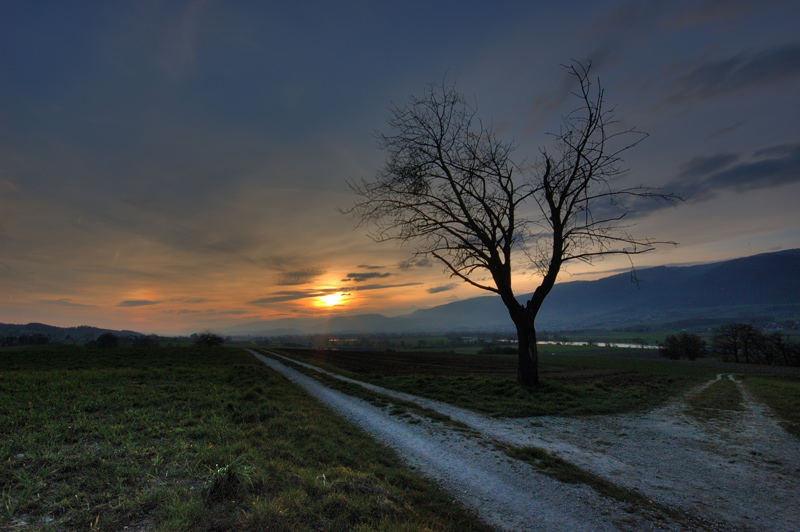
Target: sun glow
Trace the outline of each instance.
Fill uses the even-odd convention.
[[[344,294],[340,292],[336,292],[331,294],[325,295],[318,298],[322,303],[325,306],[329,307],[342,304],[342,301],[344,297]]]

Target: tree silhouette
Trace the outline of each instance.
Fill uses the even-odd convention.
[[[705,355],[706,349],[706,344],[699,335],[691,333],[682,332],[674,335],[668,335],[659,350],[662,356],[675,360],[685,358],[689,360],[694,360]]]
[[[390,132],[378,136],[387,156],[384,170],[373,179],[350,184],[358,199],[348,211],[375,230],[370,235],[377,241],[397,240],[414,242],[418,254],[436,257],[454,277],[500,296],[516,328],[518,339],[518,383],[527,386],[539,383],[535,320],[563,265],[570,261],[592,262],[596,257],[615,254],[633,255],[651,251],[658,242],[632,236],[623,221],[631,207],[630,200],[666,195],[645,187],[619,187],[621,154],[640,142],[646,135],[634,129],[618,129],[611,112],[604,105],[604,92],[598,80],[590,78],[591,65],[576,63],[566,67],[576,83],[575,97],[580,105],[564,118],[561,131],[553,136],[553,147],[541,150],[535,166],[523,168],[512,160],[513,144],[502,140],[477,117],[476,111],[452,86],[430,87],[422,97],[412,97],[407,105],[394,107],[389,123]],[[512,260],[522,259],[523,268],[536,268],[543,279],[528,301],[519,302],[512,287]]]

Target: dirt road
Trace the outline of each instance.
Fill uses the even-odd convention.
[[[261,360],[299,384],[339,413],[394,449],[410,463],[435,480],[489,522],[501,528],[546,529],[651,529],[680,527],[677,523],[649,520],[648,516],[599,495],[587,487],[562,483],[535,472],[531,467],[494,450],[487,442],[540,447],[617,485],[632,489],[665,506],[680,509],[705,521],[713,528],[788,530],[800,530],[800,441],[782,430],[766,407],[756,401],[739,382],[745,401],[745,410],[717,421],[698,421],[686,415],[684,398],[647,413],[577,418],[542,417],[523,419],[492,418],[436,401],[386,389],[340,376],[297,361],[292,362],[379,393],[438,411],[482,434],[485,440],[466,437],[451,429],[423,418],[409,424],[376,407],[334,391],[274,360],[285,357],[272,352],[270,359],[254,352]]]

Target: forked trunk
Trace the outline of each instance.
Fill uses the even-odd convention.
[[[518,360],[517,379],[519,384],[526,387],[531,387],[539,384],[538,371],[538,355],[535,330],[532,321],[524,320],[524,323],[519,323],[516,325],[518,338]]]

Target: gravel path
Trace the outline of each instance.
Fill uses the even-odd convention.
[[[783,431],[768,407],[755,400],[742,384],[723,374],[663,407],[644,413],[576,418],[544,417],[520,419],[488,417],[444,403],[353,380],[288,358],[295,363],[388,396],[412,402],[437,411],[463,423],[490,439],[511,445],[539,447],[621,486],[632,489],[668,507],[679,508],[710,523],[741,530],[800,530],[800,440]],[[744,397],[745,409],[714,420],[699,421],[686,415],[686,399],[722,378],[734,380]],[[536,491],[536,500],[548,497],[541,491]]]
[[[615,500],[603,497],[584,485],[563,483],[537,472],[526,463],[511,459],[480,438],[469,437],[451,427],[422,418],[404,420],[389,414],[387,408],[378,408],[366,402],[332,389],[276,360],[280,355],[269,353],[269,357],[251,350],[252,354],[272,369],[280,373],[342,416],[360,427],[379,441],[395,450],[407,463],[438,483],[466,506],[472,508],[486,522],[500,529],[517,530],[648,530],[665,528],[667,523],[652,523],[643,515],[625,508]]]

